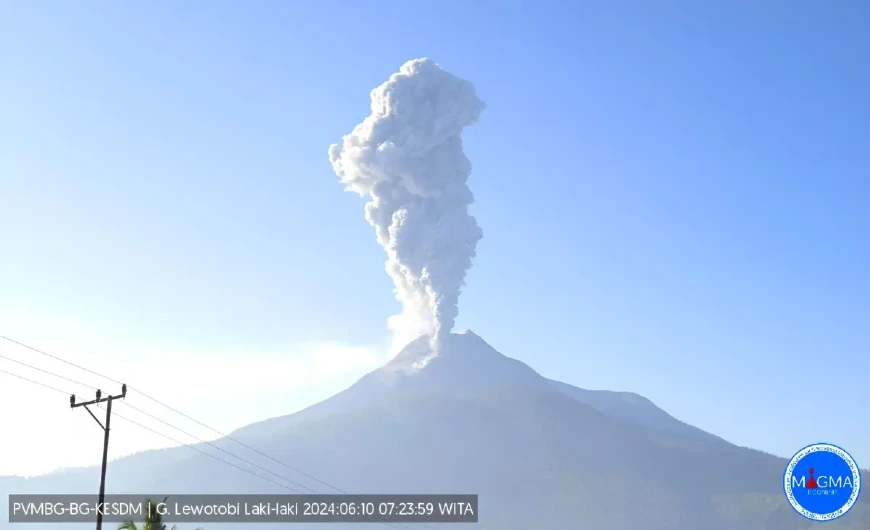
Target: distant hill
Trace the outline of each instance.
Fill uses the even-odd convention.
[[[579,528],[601,530],[805,530],[816,526],[788,508],[780,487],[786,460],[734,445],[673,418],[643,397],[629,393],[585,390],[544,378],[522,362],[503,356],[474,333],[451,335],[434,358],[425,337],[413,342],[385,366],[364,376],[352,387],[299,413],[267,420],[237,430],[231,436],[328,483],[354,493],[479,493],[481,524],[456,526],[492,530],[558,530]],[[111,463],[109,490],[135,493],[236,492],[285,492],[279,488],[183,448],[141,453]],[[28,480],[0,481],[0,489],[19,491],[93,491],[98,476],[95,469],[84,469]],[[217,444],[320,492],[332,492],[327,487],[253,454],[225,439]],[[870,530],[870,506],[864,501],[841,520],[826,525],[833,530]]]

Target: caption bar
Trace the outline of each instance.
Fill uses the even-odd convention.
[[[53,495],[11,494],[9,498],[9,523],[73,523],[92,522],[100,511],[105,522],[143,521],[149,513],[161,515],[166,522],[228,523],[284,522],[289,523],[339,522],[360,523],[395,522],[400,523],[478,523],[478,495],[427,495],[423,494],[377,495],[176,495],[172,496],[124,495],[106,495],[103,503],[99,504],[97,495]]]

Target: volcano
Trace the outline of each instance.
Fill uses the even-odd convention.
[[[425,396],[458,399],[469,398],[482,393],[490,393],[498,390],[529,391],[557,394],[557,399],[567,396],[603,414],[647,426],[659,431],[683,434],[689,438],[717,441],[721,439],[677,420],[645,398],[629,392],[595,391],[581,389],[565,383],[544,378],[526,364],[501,354],[472,331],[445,336],[438,353],[433,351],[429,337],[423,336],[409,344],[387,364],[365,376],[347,390],[298,413],[252,425],[238,432],[242,436],[257,438],[274,428],[279,429],[300,421],[359,410],[383,400],[417,399]]]
[[[479,493],[479,523],[454,527],[493,530],[562,530],[568,528],[615,530],[803,530],[814,525],[791,510],[783,496],[781,481],[787,460],[741,447],[677,420],[645,398],[629,392],[591,391],[545,378],[525,364],[502,355],[473,332],[445,336],[435,353],[427,336],[410,343],[386,365],[366,375],[345,391],[295,414],[270,419],[236,430],[231,437],[307,473],[303,476],[262,457],[225,438],[215,444],[316,491],[335,494],[328,484],[353,493]],[[138,454],[111,462],[108,490],[119,493],[288,493],[277,487],[182,447]],[[22,481],[0,482],[2,492],[92,492],[99,470],[88,468]],[[829,523],[831,529],[870,529],[870,508],[865,500],[840,520]],[[196,448],[214,453],[210,446],[200,445]]]

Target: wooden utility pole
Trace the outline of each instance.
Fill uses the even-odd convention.
[[[102,530],[103,507],[105,492],[105,484],[107,465],[107,457],[110,429],[110,422],[112,406],[112,401],[119,398],[123,399],[126,395],[126,384],[122,384],[122,391],[120,395],[101,397],[101,390],[96,390],[96,399],[86,402],[76,403],[75,395],[70,395],[70,404],[71,408],[84,407],[91,416],[104,431],[104,443],[102,461],[101,480],[100,484],[96,526],[96,530]],[[104,426],[88,407],[88,405],[103,403],[101,402],[107,402],[105,424]]]

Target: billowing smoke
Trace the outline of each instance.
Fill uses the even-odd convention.
[[[435,348],[441,337],[453,328],[458,312],[458,298],[482,232],[467,208],[474,200],[467,183],[472,168],[462,149],[461,130],[477,121],[485,105],[478,98],[472,84],[445,71],[433,61],[424,58],[408,61],[388,81],[371,91],[371,112],[341,143],[330,146],[329,157],[334,170],[347,189],[369,198],[365,208],[366,219],[375,228],[377,240],[387,253],[386,270],[394,281],[396,298],[402,305],[403,311],[389,319],[389,326],[400,344],[424,334],[432,335]]]

